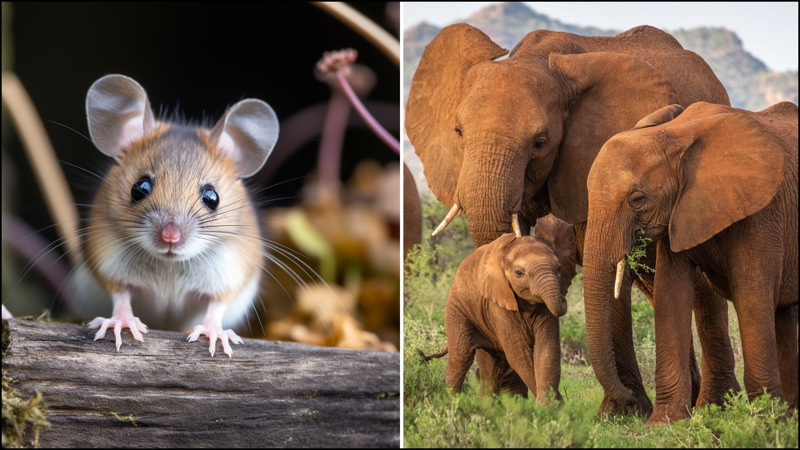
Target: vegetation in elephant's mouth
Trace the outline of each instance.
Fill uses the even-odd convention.
[[[639,270],[650,273],[654,273],[655,269],[639,262],[640,259],[646,256],[646,246],[652,239],[645,236],[645,232],[643,228],[636,231],[635,242],[630,251],[630,252],[625,255],[625,265],[631,268],[636,275],[641,279],[641,274]]]

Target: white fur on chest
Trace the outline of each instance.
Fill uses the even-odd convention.
[[[242,261],[246,256],[229,247],[214,249],[203,255],[184,261],[172,261],[141,254],[128,254],[121,252],[107,255],[98,265],[97,270],[108,280],[119,282],[130,289],[132,296],[132,306],[135,314],[140,316],[143,322],[154,328],[181,329],[189,328],[200,323],[211,299],[235,291],[241,291],[223,318],[223,323],[234,324],[238,322],[257,294],[260,276],[256,276],[251,280],[246,279],[253,273],[260,274],[260,271],[253,271],[251,265],[256,265],[256,261]]]

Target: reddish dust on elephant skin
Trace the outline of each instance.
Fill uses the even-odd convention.
[[[589,171],[602,145],[612,136],[635,126],[639,120],[658,109],[676,103],[687,105],[700,101],[729,105],[727,92],[708,65],[698,55],[686,50],[669,34],[649,26],[637,27],[612,37],[590,37],[539,29],[527,34],[504,60],[497,59],[509,53],[476,28],[466,24],[456,24],[444,28],[426,47],[412,81],[406,111],[406,132],[423,164],[428,183],[436,198],[450,208],[464,211],[475,246],[485,245],[512,229],[512,217],[517,216],[524,230],[548,213],[579,227],[588,219],[589,194],[585,186]],[[653,409],[642,384],[630,329],[630,278],[626,278],[622,301],[612,305],[614,321],[586,325],[596,333],[610,333],[613,340],[594,347],[593,354],[610,353],[608,360],[598,355],[598,377],[605,390],[602,412],[623,413],[632,409],[647,414]],[[476,99],[492,99],[486,105],[501,114],[486,114],[474,105]],[[723,342],[726,331],[722,328],[707,333],[721,338],[713,344],[730,349],[730,343]],[[584,248],[582,232],[576,241],[576,247]],[[652,286],[652,276],[643,282]]]
[[[566,312],[566,289],[560,281],[561,276],[574,275],[574,255],[561,258],[555,252],[560,243],[533,236],[516,237],[512,234],[506,234],[489,244],[479,248],[461,263],[448,295],[445,307],[445,326],[448,342],[448,361],[446,381],[456,392],[461,390],[466,374],[474,359],[478,360],[482,382],[486,383],[495,391],[505,390],[524,395],[530,390],[540,402],[548,402],[550,390],[560,399],[558,388],[560,377],[560,349],[558,317]],[[548,234],[555,238],[574,239],[574,231],[568,226]],[[573,262],[571,267],[562,267],[560,260]],[[544,230],[549,224],[543,224],[542,235],[548,235]]]
[[[786,102],[757,113],[699,102],[676,115],[677,109],[655,111],[640,128],[614,137],[601,149],[588,178],[590,201],[584,279],[587,321],[613,301],[606,292],[614,278],[612,266],[630,247],[630,235],[640,228],[658,241],[654,304],[656,332],[656,406],[649,423],[665,423],[689,416],[692,405],[690,373],[683,369],[690,357],[690,321],[696,290],[691,287],[699,273],[734,304],[739,320],[745,363],[745,387],[751,399],[764,391],[797,407],[797,170],[797,105]],[[636,176],[622,179],[615,176],[620,167]]]

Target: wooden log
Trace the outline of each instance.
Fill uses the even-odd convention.
[[[365,350],[346,350],[293,343],[246,339],[244,345],[233,345],[233,358],[224,354],[218,342],[214,358],[210,356],[206,337],[191,343],[186,341],[187,334],[152,330],[144,336],[144,342],[134,341],[128,329],[122,331],[123,343],[118,354],[111,329],[103,340],[92,340],[96,330],[65,323],[45,323],[11,318],[7,321],[10,341],[2,362],[9,375],[20,381],[14,386],[27,396],[40,391],[48,407],[47,415],[53,426],[41,433],[39,443],[44,447],[164,447],[364,446],[373,447],[400,446],[400,353]]]

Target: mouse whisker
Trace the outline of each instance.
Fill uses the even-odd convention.
[[[109,245],[118,243],[122,243],[123,255],[126,255],[131,247],[136,245],[132,243],[126,243],[125,238],[118,238],[108,243],[109,244],[94,252],[91,256],[95,255],[100,251],[104,249]],[[89,268],[89,262],[88,264],[89,255],[83,255],[69,272],[68,276],[64,281],[70,278],[71,274],[79,267],[85,267]],[[80,290],[88,278],[90,278],[94,271],[94,267],[92,269],[87,277],[83,278],[78,286],[76,286],[73,298],[77,298]],[[51,303],[51,308],[55,305],[55,301],[59,291],[62,289],[60,285],[58,290]],[[62,293],[62,300],[65,294],[66,293]],[[94,236],[90,236],[92,239]]]
[[[110,182],[104,178],[88,170],[76,165],[66,162],[62,160],[59,160],[60,162],[84,171],[98,178],[112,186],[126,197],[133,201],[132,197],[121,190],[115,185]]]
[[[232,203],[235,203],[254,196],[273,187],[279,186],[279,185],[293,181],[299,180],[305,178],[309,176],[309,174],[305,175],[286,180],[282,181],[261,189],[250,193],[246,196],[236,200]]]
[[[302,198],[302,196],[290,196],[288,197],[277,198],[259,202],[254,202],[251,204],[239,206],[235,208],[230,208],[230,205],[228,205],[229,209],[225,209],[221,208],[212,213],[210,212],[203,215],[199,216],[199,223],[202,224],[209,223],[222,218],[227,214],[241,209],[250,207],[254,205],[276,201],[290,199]]]
[[[248,237],[261,240],[263,242],[278,246],[284,250],[291,252],[296,256],[304,258],[309,261],[313,261],[314,259],[300,252],[289,247],[274,241],[268,239],[263,237],[258,237],[247,235]],[[217,229],[223,227],[249,227],[249,225],[235,224],[224,224],[220,225],[215,225],[213,229]],[[217,230],[220,232],[224,232],[226,230]]]
[[[294,302],[292,297],[285,287],[275,276],[272,272],[271,272],[259,262],[254,260],[249,255],[234,247],[235,250],[241,255],[245,256],[259,266],[263,270],[279,285],[286,295],[290,302],[294,305]],[[251,301],[251,305],[253,306],[254,313],[258,321],[263,334],[266,335],[266,331],[258,313],[255,303]],[[266,315],[267,309],[259,292],[259,298],[262,308]],[[216,243],[223,249],[222,245],[217,239]],[[249,319],[248,321],[248,328],[249,326]]]
[[[287,296],[292,304],[294,304],[293,299],[286,289],[274,275],[265,267],[245,253],[234,247],[235,250],[240,254],[248,258],[261,268],[280,286]],[[211,244],[217,246],[217,248],[224,248],[223,244],[218,240],[213,239],[207,236],[199,237],[205,240]],[[254,304],[251,302],[256,316],[259,322],[263,334],[266,334],[265,328],[256,309]],[[263,303],[263,298],[262,300],[259,294],[259,299],[261,300],[263,308],[266,314],[266,307]],[[249,326],[249,318],[248,320],[248,328]],[[250,331],[252,335],[252,330],[250,330]]]
[[[23,268],[15,279],[11,287],[7,293],[3,301],[9,297],[14,291],[23,278],[33,269],[39,261],[48,255],[59,247],[63,246],[65,243],[74,239],[80,239],[93,233],[104,231],[109,228],[91,231],[81,234],[85,229],[93,227],[88,227],[80,229],[74,233],[74,236],[67,236],[60,238],[49,244],[43,249],[38,252]],[[44,273],[60,260],[72,251],[81,247],[75,247],[72,249],[68,250],[49,265],[43,272]]]
[[[121,210],[97,205],[93,205],[77,203],[60,202],[58,203],[52,203],[33,205],[19,211],[22,212],[35,208],[40,207],[44,207],[50,205],[67,205],[92,208],[105,209],[116,212],[123,213],[128,213],[144,219],[146,217],[131,207],[129,211]],[[63,224],[75,222],[79,222],[82,220],[89,220],[88,219],[78,219],[71,221],[67,221],[59,222],[59,224]]]
[[[55,227],[58,225],[67,223],[80,222],[83,220],[104,220],[101,218],[96,218],[94,219],[80,219],[72,221],[66,221],[53,224],[54,225],[47,226],[35,231],[20,239],[8,248],[13,248],[30,237],[45,230]],[[138,224],[140,222],[135,222],[131,221],[130,223],[134,223]],[[75,232],[80,231],[79,229]]]
[[[214,234],[225,234],[234,235],[251,239],[261,243],[272,249],[279,254],[283,255],[304,272],[314,283],[318,288],[322,288],[317,281],[318,278],[336,299],[345,314],[349,314],[339,298],[326,282],[322,278],[319,274],[304,262],[290,253],[268,243],[262,241],[262,238],[256,237],[241,233],[225,231],[205,231],[205,233]],[[283,262],[275,258],[269,253],[254,248],[280,267],[297,282],[302,285],[307,292],[311,293],[308,286],[296,272]],[[312,272],[314,275],[313,277],[306,269]],[[244,244],[247,248],[253,248]],[[320,309],[319,313],[322,314]]]
[[[89,138],[76,130],[70,127],[60,123],[48,119],[47,121],[65,128],[74,132],[88,141],[93,144],[95,144]]]

